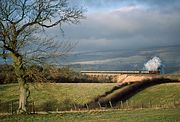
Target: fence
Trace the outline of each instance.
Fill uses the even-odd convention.
[[[95,104],[88,104],[80,105],[72,103],[68,103],[68,102],[59,104],[52,101],[51,102],[47,102],[41,105],[35,105],[37,104],[33,101],[29,101],[27,105],[27,110],[29,114],[34,114],[40,112],[47,112],[56,111],[54,112],[63,111],[73,111],[90,110],[95,110],[114,109],[137,109],[142,108],[140,109],[147,108],[179,108],[180,106],[180,101],[176,101],[174,98],[174,101],[170,103],[156,104],[154,104],[150,99],[149,101],[145,103],[141,102],[129,101],[121,101],[117,104],[119,105],[113,105],[113,104],[110,100],[107,104],[103,104],[99,102],[98,102]],[[16,114],[16,110],[18,109],[18,102],[17,100],[13,100],[8,102],[2,102],[0,99],[0,113]]]
[[[18,101],[17,100],[7,101],[9,102],[4,102],[0,100],[0,113],[7,113],[16,114],[18,107]],[[34,102],[28,102],[27,109],[29,113],[35,113],[35,108],[34,110],[35,107]]]

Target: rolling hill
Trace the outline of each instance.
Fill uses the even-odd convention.
[[[46,110],[49,104],[51,109],[47,109],[50,110],[56,110],[57,108],[60,110],[64,110],[72,108],[72,105],[81,106],[82,106],[92,101],[99,96],[100,96],[108,91],[110,91],[115,87],[119,85],[120,84],[114,83],[79,83],[75,84],[71,83],[58,83],[60,84],[52,83],[46,83],[42,84],[29,84],[31,92],[31,97],[30,95],[29,101],[31,102],[33,101],[37,107],[41,110]],[[152,105],[167,105],[165,106],[171,105],[169,106],[174,105],[174,100],[179,106],[180,100],[180,83],[167,83],[163,84],[159,84],[152,86],[146,88],[142,90],[140,90],[127,99],[128,101],[132,101],[135,103],[149,103],[150,100]],[[14,104],[17,104],[18,96],[18,84],[9,84],[7,85],[0,85],[0,99],[1,103],[7,103],[12,100],[15,101]],[[129,85],[126,86],[122,88],[118,88],[110,93],[107,94],[104,98],[108,99],[109,100],[123,90],[129,87]],[[115,105],[117,107],[121,104],[117,100]]]

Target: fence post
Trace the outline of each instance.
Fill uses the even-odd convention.
[[[33,100],[30,104],[30,109],[29,107],[30,113],[30,114],[33,113]]]
[[[175,108],[176,108],[176,102],[174,97],[173,103]]]
[[[124,102],[120,101],[121,105],[121,108],[123,108],[123,103]]]
[[[136,105],[134,104],[136,104],[135,101],[132,100],[131,104],[131,108],[134,109]]]
[[[149,102],[149,107],[152,108],[152,103],[150,99]]]
[[[129,103],[127,99],[126,102],[127,108],[129,108]]]
[[[0,113],[1,111],[1,99],[0,101]]]
[[[26,104],[27,113],[29,114],[30,112],[30,106],[29,108],[30,102],[28,100]]]
[[[35,102],[33,100],[32,110],[33,108],[32,112],[33,110],[33,114],[35,114]]]
[[[98,104],[101,110],[102,107],[99,101],[98,100]]]
[[[129,100],[129,108],[132,108],[132,100]]]
[[[59,110],[57,106],[56,111],[57,113]]]
[[[110,107],[113,108],[111,101],[109,101]]]
[[[11,101],[11,114],[13,114],[13,101]]]
[[[134,109],[134,101],[132,99],[130,103],[130,108],[133,109]]]
[[[75,111],[77,108],[75,104],[74,104],[73,104]]]
[[[85,104],[87,109],[89,109],[89,108],[88,104]]]
[[[143,107],[143,102],[141,102],[141,110]]]

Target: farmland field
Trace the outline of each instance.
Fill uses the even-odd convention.
[[[140,91],[136,94],[128,99],[128,101],[134,104],[142,103],[146,104],[146,105],[150,103],[154,106],[158,105],[169,106],[173,106],[175,104],[179,105],[180,103],[180,83],[164,83],[166,84],[161,84],[149,87],[141,91]],[[122,90],[120,89],[107,96],[108,97],[114,96],[113,95],[118,93],[118,92]]]
[[[95,111],[91,110],[87,111],[71,111],[67,112],[57,111],[60,113],[51,113],[51,112],[44,114],[18,115],[14,114],[15,115],[6,115],[2,113],[0,116],[0,122],[59,122],[86,122],[90,121],[116,122],[122,121],[127,122],[156,122],[154,121],[163,122],[180,122],[180,108],[176,108],[172,107],[167,109],[157,107],[145,109],[127,109],[129,110],[108,109],[104,111],[100,110]],[[57,104],[61,106],[67,106],[68,102],[72,102],[76,104],[84,104],[98,96],[113,88],[115,86],[119,84],[115,83],[80,83],[76,84],[70,83],[57,84],[53,83],[46,83],[42,84],[29,84],[30,89],[31,91],[31,95],[29,100],[34,101],[36,105],[41,105],[46,102],[51,101],[57,101],[50,104],[56,105]],[[130,101],[147,103],[150,99],[153,104],[162,104],[166,105],[169,104],[174,105],[174,100],[176,100],[176,103],[179,104],[180,92],[179,87],[180,89],[180,83],[168,83],[152,86],[136,94],[129,99]],[[0,85],[0,98],[1,102],[7,102],[11,100],[18,100],[18,84],[10,84],[6,85]],[[115,93],[122,89],[118,89]],[[62,102],[64,104],[58,104]]]
[[[163,105],[172,103],[176,101],[180,103],[180,83],[165,83],[167,84],[162,84],[153,86],[146,89],[133,96],[128,100],[130,100],[138,102],[142,102],[141,101],[144,103],[146,103],[150,101],[148,100],[152,100],[153,103],[151,104],[163,104]]]
[[[103,94],[107,91],[111,89],[118,84],[116,83],[76,83],[78,84],[68,83],[59,84],[51,83],[46,83],[44,84],[30,84],[31,95],[30,96],[29,101],[34,101],[36,105],[40,106],[46,103],[51,103],[56,106],[57,105],[62,106],[65,104],[78,104],[82,105],[92,100],[99,95]],[[130,98],[129,100],[134,102],[135,103],[147,103],[151,100],[152,104],[157,105],[161,104],[162,105],[174,105],[174,99],[177,104],[179,104],[180,102],[180,83],[168,83],[164,84],[156,85],[145,89],[145,90],[141,91]],[[0,98],[1,102],[7,102],[13,100],[18,100],[18,84],[10,84],[6,85],[0,85]],[[118,89],[112,93],[107,96],[108,97],[116,93],[122,89]]]
[[[139,110],[130,110],[132,111],[124,110],[125,111],[119,110],[100,111],[96,111],[76,112],[68,112],[48,114],[43,114],[37,115],[39,114],[33,115],[1,115],[0,117],[0,121],[3,122],[179,122],[180,120],[180,109],[143,109]]]
[[[104,84],[96,83],[61,83],[57,84],[53,83],[45,83],[41,84],[31,84],[29,85],[31,93],[29,100],[31,101],[31,100],[36,102],[36,104],[41,104],[47,101],[52,100],[59,102],[70,101],[77,104],[83,104],[91,100],[95,97],[102,94],[106,91],[111,89],[114,86],[118,84],[114,83],[102,83]],[[18,88],[18,84],[10,84],[6,85],[0,85],[0,100],[6,102],[12,100],[18,100],[18,95],[19,91]]]

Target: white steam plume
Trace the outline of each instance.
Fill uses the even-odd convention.
[[[160,58],[155,56],[156,57],[154,57],[148,61],[148,62],[144,64],[146,70],[151,71],[155,71],[159,70],[160,67],[161,69],[161,62]]]

